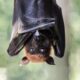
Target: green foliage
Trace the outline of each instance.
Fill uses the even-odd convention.
[[[74,4],[72,4],[73,6],[73,10],[79,14],[80,16],[80,0],[72,0],[70,1]]]
[[[73,0],[71,7],[72,7],[71,10],[70,17],[70,21],[71,25],[70,23],[71,27],[71,46],[69,58],[70,66],[70,80],[80,80],[80,76],[79,78],[80,74],[80,60],[79,62],[80,58],[80,36],[79,38],[80,34],[80,0]]]
[[[6,66],[7,64],[7,60],[8,60],[7,56],[8,56],[6,51],[7,47],[7,45],[8,41],[6,40],[9,40],[10,36],[11,26],[12,15],[11,17],[12,13],[12,10],[13,12],[12,7],[13,3],[12,5],[12,0],[0,0],[0,66]],[[2,62],[3,61],[5,62]]]

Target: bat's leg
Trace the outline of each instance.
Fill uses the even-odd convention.
[[[55,65],[54,60],[53,58],[49,56],[49,57],[46,61],[46,63],[51,65]]]

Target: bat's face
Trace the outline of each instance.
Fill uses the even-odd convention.
[[[49,39],[47,38],[48,37],[43,34],[39,33],[39,31],[36,31],[30,40],[25,46],[24,49],[25,47],[25,51],[26,55],[27,56],[23,57],[22,62],[22,64],[27,64],[29,61],[34,62],[45,62],[49,64],[54,65],[54,61],[52,57],[50,57],[51,44],[50,43]]]
[[[25,48],[28,54],[29,53],[31,55],[37,55],[37,58],[40,59],[38,57],[41,57],[41,60],[45,60],[49,57],[51,48],[51,45],[49,40],[46,36],[42,34],[37,31],[36,31],[31,39],[28,43],[29,44],[26,44]],[[38,61],[40,60],[36,60]]]

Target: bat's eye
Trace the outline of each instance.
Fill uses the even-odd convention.
[[[43,53],[45,52],[45,49],[40,49],[40,52]]]
[[[29,53],[34,53],[35,51],[34,47],[33,49],[32,47],[29,51],[31,52]]]

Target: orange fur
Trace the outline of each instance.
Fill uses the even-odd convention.
[[[24,49],[27,59],[32,62],[45,62],[43,61],[47,60],[47,58],[40,54],[35,54],[31,55],[31,54],[27,52],[27,48],[25,47]]]

